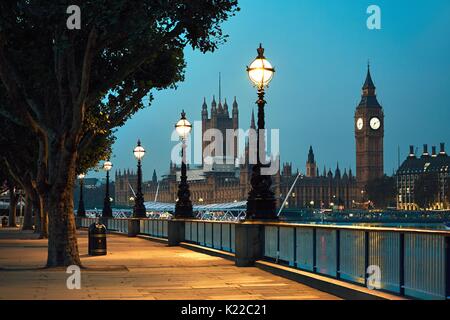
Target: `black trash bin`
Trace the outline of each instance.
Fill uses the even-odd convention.
[[[4,228],[8,226],[8,219],[7,217],[3,217],[1,221],[3,229]]]
[[[89,226],[88,234],[88,238],[89,246],[88,252],[90,256],[96,256],[107,255],[107,239],[106,235],[107,231],[105,225],[104,225],[97,222]]]

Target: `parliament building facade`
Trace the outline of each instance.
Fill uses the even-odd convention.
[[[365,189],[369,182],[384,176],[383,159],[384,118],[383,110],[376,98],[375,86],[368,70],[362,93],[362,99],[355,112],[356,164],[356,176],[350,168],[342,171],[338,163],[335,169],[319,169],[312,147],[304,150],[308,155],[304,173],[293,172],[291,163],[284,163],[273,177],[273,188],[280,207],[283,203],[288,208],[302,208],[306,207],[323,208],[337,207],[344,208],[352,208],[363,202]],[[193,204],[216,204],[246,201],[249,193],[252,167],[249,163],[249,144],[247,140],[243,161],[237,161],[233,164],[223,164],[213,161],[211,165],[205,163],[198,168],[190,167],[188,171],[188,178]],[[205,100],[201,112],[203,133],[209,129],[217,129],[224,133],[229,129],[235,130],[239,129],[239,108],[235,97],[230,113],[228,102],[217,102],[214,97],[209,110]],[[177,199],[177,192],[180,179],[180,169],[171,162],[167,175],[158,180],[155,172],[152,180],[144,183],[143,189],[145,201],[155,201],[163,203],[175,203]],[[115,180],[115,197],[117,205],[133,206],[133,193],[132,189],[136,189],[137,177],[136,173],[127,170],[116,172]],[[233,147],[236,158],[238,141],[234,140]],[[255,129],[254,113],[249,128]],[[230,145],[224,139],[224,150]],[[203,142],[203,149],[207,148],[207,143]]]

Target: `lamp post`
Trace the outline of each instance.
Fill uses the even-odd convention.
[[[102,212],[102,217],[105,218],[113,218],[111,206],[111,201],[109,191],[109,173],[113,166],[113,164],[109,161],[105,161],[103,165],[103,170],[106,171],[106,192],[104,200],[104,204]]]
[[[276,212],[276,201],[274,193],[271,190],[272,180],[270,176],[261,174],[261,169],[270,166],[262,164],[261,159],[261,153],[265,155],[265,145],[264,141],[265,125],[265,119],[264,108],[266,104],[265,98],[265,89],[269,84],[273,78],[275,70],[272,66],[266,59],[264,55],[264,49],[261,44],[257,50],[258,56],[247,69],[249,77],[257,89],[258,95],[258,99],[256,103],[258,107],[258,123],[257,146],[257,162],[253,167],[251,181],[251,190],[248,197],[247,208],[247,217],[252,220],[274,220],[278,219]]]
[[[193,218],[193,207],[192,202],[190,198],[190,193],[189,186],[187,180],[186,150],[186,140],[192,130],[192,126],[187,119],[184,110],[182,111],[181,118],[175,126],[176,130],[182,141],[182,153],[181,176],[181,181],[179,185],[178,194],[178,198],[175,209],[175,218]]]
[[[133,218],[146,218],[146,209],[144,203],[144,197],[142,191],[142,168],[141,161],[145,155],[145,149],[141,146],[141,142],[142,141],[138,140],[137,145],[133,152],[135,157],[138,161],[137,168],[138,169],[137,192],[135,199],[135,204],[133,210]]]
[[[77,216],[80,217],[86,217],[83,194],[84,188],[84,182],[85,174],[79,174],[78,177],[80,186],[79,197],[79,203],[77,212]]]

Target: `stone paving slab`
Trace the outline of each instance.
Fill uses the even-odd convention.
[[[96,300],[140,299],[157,300],[330,300],[339,298],[287,279],[282,278],[256,268],[236,268],[232,262],[225,259],[191,251],[180,247],[168,247],[164,244],[143,239],[112,235],[108,235],[108,256],[91,257],[87,256],[87,232],[79,231],[78,242],[81,258],[84,268],[81,273],[81,290],[68,290],[66,286],[67,274],[64,268],[46,269],[47,241],[38,239],[32,232],[21,232],[16,229],[0,229],[0,299],[20,300],[24,299],[79,300],[85,299]]]

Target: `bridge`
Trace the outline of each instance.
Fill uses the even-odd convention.
[[[201,219],[209,219],[225,221],[238,221],[245,218],[246,214],[246,208],[247,202],[237,202],[219,204],[199,205],[193,205],[193,211],[195,216]],[[149,218],[168,217],[172,217],[175,211],[175,203],[145,202],[146,211]],[[117,218],[127,218],[132,216],[132,209],[113,209],[113,216]],[[101,210],[85,210],[88,217],[96,217],[101,216]]]

